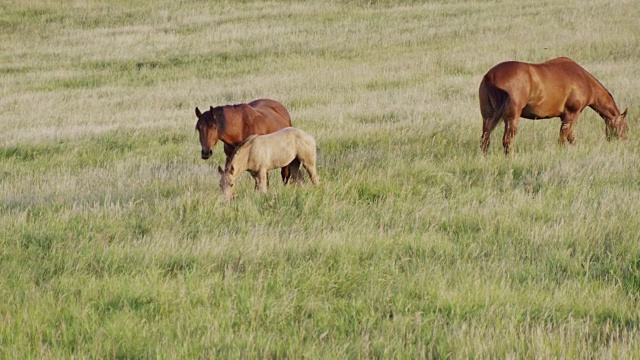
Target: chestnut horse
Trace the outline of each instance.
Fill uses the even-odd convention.
[[[514,142],[520,117],[536,120],[559,117],[561,121],[559,144],[563,144],[567,141],[572,145],[575,141],[573,126],[582,111],[588,106],[598,113],[605,121],[607,139],[617,138],[625,140],[628,129],[626,119],[627,111],[621,114],[612,96],[598,80],[571,59],[562,57],[539,64],[533,64],[511,61],[501,63],[489,70],[480,83],[479,92],[480,109],[483,119],[482,152],[486,154],[490,141],[490,135],[502,118],[505,124],[503,143],[505,154],[509,154]]]
[[[195,111],[197,118],[196,129],[199,133],[199,138],[201,145],[201,158],[207,160],[212,154],[212,148],[220,139],[224,144],[224,150],[228,163],[236,146],[252,135],[259,135],[272,133],[286,127],[291,127],[292,123],[288,110],[279,102],[268,99],[259,99],[246,104],[229,105],[213,107],[203,113],[196,107]],[[286,185],[290,178],[288,166],[284,166],[281,171],[283,181]]]

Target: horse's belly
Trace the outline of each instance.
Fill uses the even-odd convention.
[[[542,119],[547,119],[560,116],[560,114],[558,111],[554,111],[548,108],[542,107],[536,107],[527,105],[522,111],[520,116],[527,119],[537,120]]]

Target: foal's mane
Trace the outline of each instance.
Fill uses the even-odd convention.
[[[251,135],[236,145],[230,157],[229,158],[229,164],[233,160],[236,154],[250,141],[256,137],[258,136],[254,134],[255,135]]]
[[[236,145],[233,154],[234,154],[242,147],[251,140],[258,136],[255,134],[249,136],[238,144]]]

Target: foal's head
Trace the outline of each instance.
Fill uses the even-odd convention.
[[[229,163],[224,171],[219,165],[218,167],[218,171],[221,177],[220,180],[220,187],[222,191],[222,195],[225,200],[229,201],[236,197],[235,184],[236,176],[234,166]]]
[[[606,135],[608,140],[615,139],[625,140],[627,138],[628,126],[626,119],[627,113],[626,108],[623,113],[613,119],[606,124]]]
[[[196,107],[195,112],[198,119],[195,128],[199,133],[199,138],[201,145],[201,158],[207,160],[212,154],[212,149],[218,141],[218,126],[214,114],[213,107],[210,107],[210,110],[203,113]]]

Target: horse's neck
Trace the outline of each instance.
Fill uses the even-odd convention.
[[[233,145],[234,143],[232,140],[228,130],[229,127],[227,123],[227,116],[224,109],[226,105],[224,106],[220,106],[213,108],[214,114],[214,118],[216,122],[216,126],[218,130],[218,140],[219,140],[228,145]]]
[[[230,145],[236,145],[244,139],[243,132],[243,125],[240,121],[242,117],[237,115],[231,105],[220,107],[220,115],[218,118],[218,138],[224,143]]]
[[[607,89],[594,78],[594,92],[595,94],[593,102],[590,107],[598,113],[602,117],[607,120],[612,120],[621,114],[618,109],[614,99]]]

